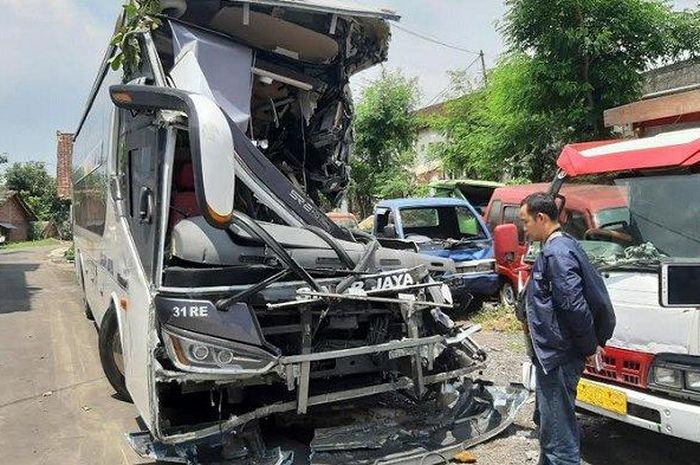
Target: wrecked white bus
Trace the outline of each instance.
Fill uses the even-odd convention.
[[[452,262],[383,246],[370,237],[339,228],[325,216],[316,203],[337,204],[347,186],[353,108],[348,85],[350,75],[386,59],[391,11],[353,7],[334,1],[256,1],[167,2],[160,29],[138,35],[142,64],[128,76],[107,65],[113,50],[107,50],[75,139],[73,213],[77,271],[87,306],[98,328],[101,362],[116,393],[133,401],[146,428],[130,436],[130,444],[142,455],[165,461],[285,464],[301,457],[303,463],[440,463],[453,451],[496,435],[511,422],[526,393],[514,388],[499,390],[472,379],[486,357],[470,337],[477,328],[457,325],[450,319],[451,294],[440,278],[455,270]]]

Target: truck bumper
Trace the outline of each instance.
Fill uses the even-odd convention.
[[[626,394],[628,405],[628,412],[625,416],[601,408],[577,401],[577,406],[588,411],[654,431],[695,442],[700,442],[700,405],[683,402],[614,385],[600,383],[587,378],[588,382],[602,386],[613,388]]]
[[[499,275],[494,272],[486,272],[484,273],[474,273],[456,274],[445,278],[452,292],[456,302],[459,302],[461,297],[468,294],[478,298],[483,297],[490,297],[496,295],[499,290],[500,282]]]

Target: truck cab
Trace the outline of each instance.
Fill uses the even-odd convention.
[[[655,431],[700,443],[700,309],[694,304],[670,306],[663,303],[661,290],[664,286],[660,271],[668,261],[697,261],[700,256],[700,129],[695,128],[662,133],[652,137],[629,140],[613,140],[567,145],[557,161],[559,171],[549,191],[565,202],[567,189],[574,189],[582,184],[615,190],[620,201],[627,205],[624,217],[609,220],[586,232],[579,242],[602,274],[615,310],[618,325],[604,350],[602,371],[588,365],[578,388],[577,404],[582,409]],[[516,252],[519,246],[516,230],[511,224],[496,227],[497,255],[503,257]]]
[[[517,294],[529,277],[529,269],[527,252],[533,253],[526,241],[524,230],[519,217],[520,204],[527,196],[539,192],[548,192],[551,184],[543,183],[499,187],[495,190],[484,213],[485,220],[491,231],[503,224],[514,224],[517,228],[519,247],[514,256],[497,258],[497,271],[501,275],[502,281],[499,297],[502,304],[510,306],[514,305]],[[617,187],[581,183],[574,185],[564,185],[560,191],[562,197],[560,221],[563,231],[580,240],[598,229],[615,229],[621,227],[620,221],[628,220],[629,212],[626,202],[626,197],[619,192]]]
[[[420,253],[453,260],[457,271],[451,278],[451,286],[456,302],[472,302],[465,305],[474,309],[479,307],[484,300],[496,294],[499,288],[499,278],[495,269],[492,237],[481,216],[470,203],[465,200],[456,198],[412,198],[381,201],[375,208],[374,235],[381,238],[406,240],[415,243]]]

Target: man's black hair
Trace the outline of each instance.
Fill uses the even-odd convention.
[[[554,222],[558,221],[559,215],[559,211],[553,195],[543,192],[537,192],[539,193],[534,193],[528,196],[521,202],[521,206],[527,206],[527,210],[530,215],[534,217],[539,213],[542,213],[548,216]]]

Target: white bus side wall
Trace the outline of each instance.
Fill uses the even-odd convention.
[[[74,197],[73,214],[76,255],[82,268],[85,296],[99,326],[107,310],[112,306],[116,309],[120,330],[127,388],[145,423],[149,428],[153,425],[152,405],[149,384],[153,378],[150,353],[155,341],[154,316],[150,283],[143,270],[126,219],[117,215],[117,210],[109,188],[109,178],[115,174],[118,136],[117,111],[110,99],[108,86],[121,83],[121,72],[117,73],[110,69],[103,80],[75,142],[74,151]]]

